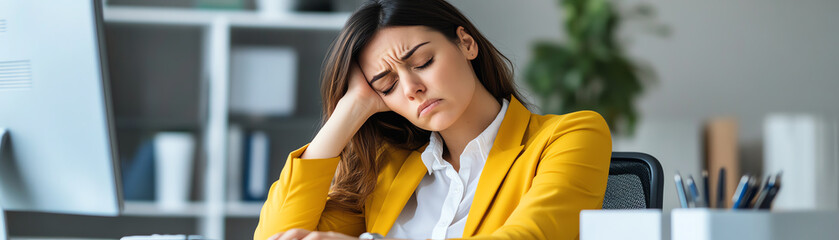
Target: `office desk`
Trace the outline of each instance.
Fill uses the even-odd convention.
[[[763,240],[797,239],[839,239],[839,211],[766,211],[715,209],[675,209],[671,212],[664,212],[652,209],[640,210],[584,210],[580,216],[580,240],[621,239],[666,240]]]
[[[11,240],[117,240],[119,239],[115,239],[89,238],[69,238],[49,237],[12,237],[8,239]]]

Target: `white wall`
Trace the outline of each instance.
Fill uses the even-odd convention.
[[[839,50],[839,1],[823,0],[786,1],[782,0],[746,1],[707,0],[703,1],[676,1],[656,0],[651,2],[659,14],[658,20],[672,27],[672,34],[665,38],[630,33],[629,53],[636,58],[651,64],[659,76],[659,80],[638,103],[643,118],[634,137],[615,137],[615,151],[642,151],[656,156],[663,164],[665,173],[665,209],[678,206],[673,187],[672,176],[675,170],[696,175],[700,171],[701,143],[701,125],[706,118],[724,115],[740,117],[740,129],[743,171],[760,172],[762,118],[769,112],[801,112],[835,116],[839,114]],[[513,60],[519,77],[530,58],[530,44],[537,39],[561,39],[560,13],[557,1],[543,0],[510,1],[506,0],[449,0],[473,20],[479,29],[504,53]],[[642,1],[619,1],[623,6]],[[527,86],[520,81],[519,86]]]

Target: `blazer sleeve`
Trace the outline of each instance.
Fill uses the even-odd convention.
[[[321,231],[333,231],[353,235],[357,235],[364,231],[364,217],[349,213],[334,210],[324,211],[330,186],[339,161],[340,157],[324,159],[301,159],[300,157],[309,145],[307,145],[290,153],[279,179],[272,184],[266,201],[261,211],[258,224],[254,234],[254,240],[264,240],[277,233],[296,228]]]
[[[607,182],[611,153],[611,136],[607,124],[598,113],[590,111],[582,111],[569,114],[559,121],[543,151],[537,171],[530,188],[504,224],[490,235],[472,237],[475,239],[579,239],[579,214],[582,209],[601,209]]]

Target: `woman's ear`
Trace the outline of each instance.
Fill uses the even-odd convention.
[[[460,26],[456,30],[459,42],[459,47],[461,51],[469,60],[473,60],[477,57],[478,53],[478,48],[477,43],[473,37],[467,32],[464,27]]]

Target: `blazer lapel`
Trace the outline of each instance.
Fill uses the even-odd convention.
[[[530,119],[530,113],[516,98],[511,98],[510,104],[500,127],[499,131],[481,175],[466,224],[463,236],[472,236],[477,229],[479,223],[489,206],[507,172],[523,148],[522,139]],[[424,176],[428,172],[421,158],[421,154],[425,147],[421,148],[411,153],[401,167],[395,178],[391,184],[372,226],[369,231],[386,235],[392,227],[407,202]]]
[[[395,178],[391,184],[383,203],[372,227],[371,232],[379,233],[386,236],[392,226],[423,177],[428,171],[421,159],[421,154],[425,146],[411,153],[401,167]]]
[[[531,113],[516,99],[512,97],[507,111],[500,127],[481,174],[467,220],[463,234],[464,237],[473,236],[490,205],[508,171],[523,149],[522,139],[529,123]]]

